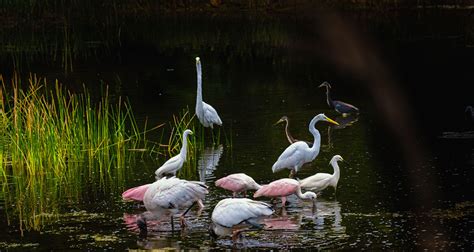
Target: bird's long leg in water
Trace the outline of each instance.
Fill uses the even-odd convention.
[[[184,218],[187,213],[196,203],[196,200],[180,217],[180,221],[181,227],[185,227],[186,225],[185,219]]]

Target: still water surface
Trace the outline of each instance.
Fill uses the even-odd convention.
[[[385,60],[390,72],[392,66],[402,89],[407,91],[408,108],[414,112],[416,121],[409,122],[415,127],[433,126],[418,138],[430,144],[421,170],[430,172],[427,182],[424,177],[410,178],[402,147],[378,109],[376,100],[358,78],[351,76],[325,59],[293,51],[288,41],[320,39],[298,33],[298,23],[285,21],[256,23],[247,19],[249,29],[241,33],[235,30],[241,23],[233,22],[217,25],[217,29],[229,42],[241,37],[243,41],[217,48],[198,32],[191,32],[187,38],[186,32],[196,30],[213,35],[211,21],[198,21],[171,22],[168,28],[158,25],[157,30],[167,31],[165,39],[150,38],[166,48],[166,43],[185,43],[197,40],[197,46],[164,49],[135,45],[139,39],[135,30],[123,31],[121,60],[91,65],[79,63],[69,75],[52,70],[44,72],[45,65],[29,66],[29,70],[78,84],[84,82],[93,87],[105,82],[112,85],[117,95],[128,96],[138,119],[142,124],[147,119],[149,124],[169,123],[172,116],[187,107],[194,112],[196,88],[194,58],[200,55],[203,66],[203,98],[219,112],[224,124],[220,131],[230,139],[215,147],[207,140],[204,149],[197,150],[197,163],[189,164],[197,170],[190,178],[207,182],[210,192],[204,203],[206,207],[199,213],[194,209],[188,213],[189,228],[172,232],[169,221],[165,220],[151,229],[146,239],[139,238],[135,222],[136,215],[145,209],[138,204],[122,202],[120,193],[125,189],[154,181],[154,172],[168,157],[144,155],[128,164],[128,173],[120,183],[111,183],[106,190],[92,179],[84,186],[77,201],[66,198],[59,202],[60,216],[44,224],[42,231],[25,231],[21,237],[17,217],[10,215],[9,205],[1,204],[0,222],[4,230],[0,236],[0,247],[26,249],[36,248],[42,250],[75,248],[80,249],[146,249],[169,248],[183,249],[246,248],[391,249],[409,249],[428,245],[440,249],[472,248],[474,203],[472,185],[473,141],[439,138],[448,125],[437,125],[437,117],[417,111],[434,97],[412,99],[419,90],[408,88],[412,83],[404,82],[406,73],[418,79],[429,70],[422,67],[415,74],[411,65],[399,64],[400,59],[412,59],[416,65],[420,60],[408,53],[393,57],[399,52],[405,52],[406,46],[415,51],[418,45],[398,43],[389,44]],[[233,194],[214,186],[214,180],[232,173],[245,172],[261,184],[289,176],[287,171],[272,174],[271,167],[281,152],[288,146],[283,125],[273,125],[283,114],[291,118],[290,130],[295,138],[312,140],[307,123],[320,112],[341,123],[342,127],[332,127],[322,121],[316,125],[322,136],[322,145],[320,155],[297,174],[300,179],[318,172],[333,173],[328,161],[338,153],[348,162],[340,163],[341,175],[336,195],[333,189],[326,189],[318,198],[316,212],[312,211],[311,204],[289,196],[289,206],[275,205],[275,214],[264,220],[266,229],[256,232],[244,232],[241,241],[235,245],[228,237],[212,241],[208,233],[211,211],[218,201]],[[344,100],[358,106],[362,112],[359,116],[344,118],[326,107],[324,90],[316,88],[324,80],[333,84],[333,98]],[[420,206],[416,195],[424,182],[434,189],[429,207]],[[461,111],[452,114],[462,121],[463,101],[441,107],[459,107]],[[262,40],[255,27],[265,27],[270,30]],[[465,71],[447,67],[451,74],[467,75]],[[464,130],[459,123],[452,126],[453,131]],[[470,77],[460,77],[459,82],[466,84]],[[443,60],[439,58],[426,56],[426,59]],[[440,78],[434,73],[429,79]],[[435,46],[424,50],[436,51]],[[149,138],[160,139],[152,133]],[[144,28],[143,37],[149,30]]]

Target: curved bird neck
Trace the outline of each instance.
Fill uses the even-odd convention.
[[[288,140],[290,143],[294,143],[296,140],[294,139],[289,131],[289,121],[287,120],[285,120],[286,124],[285,129],[286,136]]]
[[[184,160],[186,160],[187,154],[187,136],[188,134],[186,133],[184,134],[183,135],[182,142],[182,146],[180,152],[179,156],[180,155]]]
[[[203,109],[202,98],[202,73],[201,64],[199,61],[196,65],[197,75],[197,88],[196,107],[196,113],[201,113]]]
[[[327,104],[330,105],[328,106],[332,108],[334,107],[332,98],[331,97],[330,93],[330,89],[327,85],[326,88],[326,92],[327,100]]]
[[[335,160],[331,162],[331,164],[333,168],[333,173],[332,177],[335,181],[336,184],[339,179],[340,175],[340,169],[338,165],[337,160],[336,162]]]
[[[304,193],[302,193],[301,188],[299,185],[296,192],[297,197],[301,199],[308,199],[310,198],[310,194],[311,194],[309,191]]]
[[[315,153],[316,156],[318,154],[320,150],[321,136],[319,132],[315,127],[315,125],[320,119],[317,117],[315,117],[310,123],[309,128],[310,134],[311,132],[314,138],[314,141],[313,146],[309,149],[311,149],[311,152]]]

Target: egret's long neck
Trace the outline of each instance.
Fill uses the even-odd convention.
[[[327,103],[332,109],[333,107],[333,101],[330,94],[330,89],[327,85],[326,87],[326,93],[327,99]]]
[[[196,107],[196,112],[201,111],[202,111],[202,105],[203,107],[202,100],[202,72],[201,65],[200,61],[196,64],[197,76],[197,88]]]
[[[337,161],[333,161],[334,162],[331,162],[332,167],[333,165],[333,176],[332,174],[334,180],[338,181],[340,176],[340,171]]]
[[[291,143],[295,142],[295,140],[291,135],[289,131],[289,121],[287,120],[284,121],[286,122],[285,131],[286,135],[289,142]]]
[[[311,147],[311,151],[317,155],[318,154],[320,150],[321,136],[319,132],[315,127],[316,122],[320,120],[318,118],[314,118],[310,123],[309,128],[310,133],[312,133],[314,140],[313,146]]]
[[[187,134],[184,134],[182,140],[182,147],[180,151],[180,156],[182,156],[184,160],[186,159],[187,155]]]
[[[301,199],[309,199],[311,194],[311,192],[307,191],[309,192],[302,193],[301,188],[299,185],[296,192],[297,197]]]

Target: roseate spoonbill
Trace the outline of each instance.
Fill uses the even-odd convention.
[[[175,176],[177,171],[182,168],[183,165],[186,159],[187,153],[187,139],[188,135],[192,135],[193,133],[190,129],[186,129],[183,134],[182,139],[182,146],[179,154],[173,157],[167,161],[159,168],[155,171],[156,177],[156,179],[160,179],[166,175],[171,175]]]
[[[315,124],[319,121],[326,121],[338,125],[338,123],[329,118],[323,114],[318,114],[310,121],[309,126],[309,130],[312,134],[314,138],[314,142],[312,147],[309,147],[305,142],[301,141],[296,142],[287,147],[279,157],[278,159],[274,164],[272,168],[273,173],[281,170],[287,168],[291,170],[290,177],[293,177],[305,163],[313,161],[317,156],[319,154],[321,141],[321,136],[319,132],[315,127]]]
[[[147,184],[132,188],[131,188],[122,193],[122,196],[123,200],[142,201],[145,193],[148,189],[148,187],[152,184]]]
[[[259,184],[254,181],[254,179],[244,173],[235,173],[237,174],[232,174],[225,177],[219,179],[215,181],[215,185],[222,188],[232,191],[233,191],[233,197],[235,198],[238,192],[243,192],[245,198],[246,194],[246,190],[257,190],[261,188]]]
[[[196,106],[195,111],[196,115],[200,122],[204,127],[208,127],[213,128],[213,124],[222,125],[222,122],[216,110],[210,105],[206,103],[202,100],[202,77],[201,62],[199,57],[196,57],[197,80],[197,89]]]
[[[327,104],[328,104],[330,108],[332,108],[339,113],[340,113],[344,116],[350,114],[358,114],[360,110],[356,107],[350,104],[341,101],[333,100],[332,99],[330,95],[330,92],[331,86],[328,82],[324,81],[319,87],[319,88],[324,87],[326,87],[326,92]]]
[[[185,180],[174,177],[168,178],[164,177],[149,185],[143,197],[144,204],[148,212],[143,213],[137,220],[137,224],[140,229],[141,235],[146,235],[147,231],[146,219],[161,219],[162,216],[171,215],[171,221],[172,229],[174,229],[173,219],[173,215],[183,209],[187,209],[180,215],[180,223],[183,228],[186,224],[184,218],[185,215],[196,202],[197,202],[200,208],[204,207],[202,201],[208,192],[207,187],[203,182]]]
[[[331,159],[330,163],[334,170],[333,174],[323,173],[318,173],[304,179],[300,180],[300,185],[303,189],[312,191],[317,193],[325,189],[329,186],[333,186],[336,192],[338,181],[340,177],[340,171],[337,161],[344,161],[340,155],[336,155]]]
[[[294,143],[301,140],[293,138],[289,130],[289,119],[287,116],[283,116],[273,125],[281,124],[279,123],[285,122],[285,133],[288,140],[290,144]],[[313,143],[307,141],[303,141],[307,143],[310,148],[313,144]]]
[[[247,228],[241,229],[233,230],[233,227],[243,223],[257,228],[261,228],[264,226],[258,223],[260,217],[268,216],[274,213],[273,207],[266,203],[245,198],[228,198],[220,201],[215,207],[212,213],[212,222],[210,226],[210,232],[213,237],[224,236],[232,234],[232,239],[235,243],[239,234]]]
[[[286,196],[294,194],[299,198],[305,200],[309,199],[313,201],[313,206],[317,195],[313,192],[305,192],[304,195],[301,191],[300,183],[296,179],[284,178],[271,182],[270,184],[264,185],[258,190],[254,194],[254,199],[261,196],[274,197],[281,197],[282,203],[282,207],[284,207],[286,202]]]

